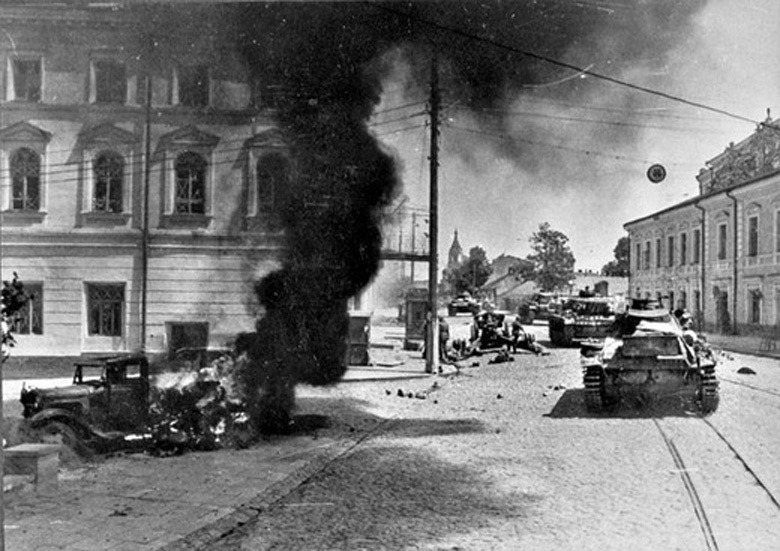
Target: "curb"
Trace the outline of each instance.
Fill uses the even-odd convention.
[[[330,463],[355,446],[360,440],[337,442],[331,447],[319,454],[309,462],[283,479],[271,485],[256,496],[243,504],[236,507],[234,511],[223,517],[194,531],[178,540],[160,548],[165,551],[196,551],[212,549],[216,542],[235,532],[260,514],[276,502],[283,498],[308,479],[322,470]]]
[[[315,457],[309,462],[283,479],[273,484],[253,498],[238,507],[231,513],[186,535],[178,540],[160,548],[165,551],[204,551],[212,549],[222,540],[234,534],[274,504],[285,497],[307,480],[326,468],[330,463],[349,452],[393,419],[386,419],[370,430],[355,438],[337,441],[330,447]]]

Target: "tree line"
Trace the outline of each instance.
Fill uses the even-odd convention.
[[[554,229],[545,221],[529,239],[532,252],[510,269],[510,273],[520,282],[533,282],[541,291],[550,292],[560,291],[568,287],[574,278],[576,259],[569,245],[569,237],[562,232]],[[461,264],[443,270],[443,282],[454,294],[465,292],[477,295],[493,273],[493,268],[483,247],[475,246],[470,249],[468,256]],[[629,245],[628,237],[624,236],[619,239],[614,249],[614,259],[604,265],[601,271],[604,276],[628,277]]]

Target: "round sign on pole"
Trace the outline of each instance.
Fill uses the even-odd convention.
[[[648,179],[653,183],[659,183],[665,179],[666,175],[666,170],[663,165],[658,164],[654,164],[648,169],[647,174]]]

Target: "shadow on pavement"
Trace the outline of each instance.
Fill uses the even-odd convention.
[[[425,548],[436,543],[442,549],[458,548],[445,544],[458,542],[462,537],[495,522],[532,517],[532,510],[543,497],[516,490],[507,490],[483,474],[484,467],[449,463],[441,460],[435,453],[418,447],[374,445],[369,441],[354,452],[331,464],[237,531],[212,544],[210,549],[400,549]]]
[[[557,419],[580,418],[606,419],[623,418],[691,417],[701,415],[695,401],[678,395],[667,397],[656,397],[650,402],[635,399],[625,398],[617,404],[606,407],[600,412],[587,411],[584,400],[584,388],[567,390],[563,393],[551,411],[543,416]]]

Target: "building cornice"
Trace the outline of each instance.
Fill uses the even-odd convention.
[[[720,195],[726,196],[726,193],[736,191],[757,183],[762,182],[780,174],[780,169],[764,174],[726,189],[717,190],[705,195],[701,195],[647,215],[642,217],[625,223],[622,227],[628,231],[629,227],[652,219],[692,205],[696,205],[700,202],[716,198]]]

